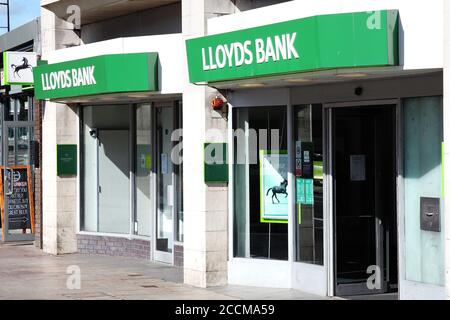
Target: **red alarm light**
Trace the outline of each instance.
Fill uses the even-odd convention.
[[[211,105],[214,110],[219,110],[223,107],[224,103],[224,100],[217,96],[212,100]]]

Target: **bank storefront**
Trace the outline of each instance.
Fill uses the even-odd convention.
[[[181,35],[166,35],[115,39],[68,49],[54,51],[49,61],[35,70],[37,99],[47,100],[46,108],[68,108],[76,114],[75,119],[78,134],[72,143],[58,143],[56,149],[58,179],[76,179],[77,206],[76,233],[78,252],[140,257],[182,266],[183,221],[182,182],[182,167],[179,153],[172,155],[173,148],[181,142],[181,135],[174,136],[182,128],[181,80],[170,78],[180,66],[175,49],[181,46]],[[59,204],[65,205],[62,197]]]
[[[409,34],[406,27],[421,14],[420,10],[383,10],[348,13],[320,14],[265,25],[261,22],[290,11],[294,3],[209,20],[209,36],[186,40],[190,83],[210,85],[219,89],[230,106],[228,144],[229,164],[229,247],[228,280],[231,284],[296,288],[321,295],[355,295],[399,292],[401,298],[444,298],[445,294],[442,165],[443,118],[442,111],[442,67],[423,67],[428,54],[412,52],[410,42],[418,34]],[[259,21],[256,27],[241,30],[239,21]]]

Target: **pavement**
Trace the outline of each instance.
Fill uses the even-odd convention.
[[[298,290],[287,289],[262,288],[242,286],[226,286],[203,289],[193,287],[183,284],[183,273],[182,269],[163,264],[155,263],[133,258],[116,257],[97,255],[71,254],[55,256],[46,254],[30,243],[0,243],[0,300],[154,300],[158,299],[167,300],[245,300],[249,299],[262,300],[321,300],[326,298],[305,293]]]

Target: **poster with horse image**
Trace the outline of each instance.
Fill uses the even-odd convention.
[[[35,52],[4,52],[3,55],[4,77],[4,83],[7,84],[27,85],[31,85],[34,83],[33,72],[33,68],[37,66],[37,56]]]
[[[274,151],[260,150],[260,198],[261,222],[266,223],[287,223],[288,215],[288,188],[287,184],[288,160],[288,155],[286,150]]]

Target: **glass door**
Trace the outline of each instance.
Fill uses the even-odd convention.
[[[130,170],[129,143],[129,130],[108,130],[98,129],[98,193],[98,232],[105,232],[126,234],[130,232],[130,222],[129,215],[130,201],[129,174]]]
[[[396,271],[396,261],[392,259],[392,253],[397,251],[395,240],[396,218],[396,193],[395,109],[391,106],[360,107],[335,108],[332,113],[333,134],[332,139],[333,185],[335,277],[335,291],[337,295],[358,295],[384,293],[393,288],[396,281],[392,276]]]
[[[174,214],[175,210],[174,197],[174,187],[175,177],[174,164],[171,157],[173,145],[171,137],[175,127],[174,106],[169,104],[156,105],[155,111],[156,133],[156,141],[155,145],[156,151],[156,200],[155,237],[155,260],[172,264],[173,256],[174,228]]]

